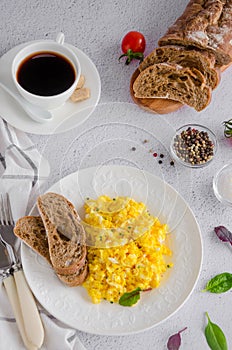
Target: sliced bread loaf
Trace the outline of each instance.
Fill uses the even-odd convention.
[[[16,223],[16,224],[14,228],[14,234],[26,243],[26,244],[43,257],[51,264],[47,239],[45,227],[44,226],[41,217],[37,216],[27,216],[20,218]]]
[[[37,201],[37,205],[47,233],[50,258],[54,269],[59,275],[67,275],[76,274],[84,266],[86,258],[85,232],[83,226],[81,225],[80,218],[73,205],[73,204],[61,195],[49,192],[39,197]]]
[[[232,2],[229,0],[190,0],[183,13],[169,29],[165,35],[158,42],[160,46],[167,45],[178,45],[206,50],[214,54],[216,59],[216,66],[220,67],[228,64],[232,62],[232,47],[231,43],[232,37]]]
[[[206,80],[206,84],[210,86],[213,89],[218,85],[219,81],[219,75],[218,70],[214,69],[215,60],[215,56],[211,54],[206,51],[191,50],[184,47],[176,46],[164,46],[155,49],[146,57],[139,67],[140,72],[150,66],[154,64],[161,63],[172,63],[177,64],[183,67],[191,68],[195,68],[199,70],[204,76]]]
[[[178,101],[184,104],[186,104],[194,108],[198,111],[202,110],[209,104],[211,97],[211,88],[206,85],[206,80],[202,73],[197,68],[186,68],[176,64],[164,63],[160,63],[148,67],[139,74],[133,85],[134,94],[136,98],[165,98]]]

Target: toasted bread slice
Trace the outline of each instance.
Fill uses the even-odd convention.
[[[16,224],[14,228],[14,234],[26,243],[26,244],[43,257],[51,264],[51,261],[49,253],[48,240],[47,241],[46,231],[42,221],[41,217],[37,216],[27,216],[20,218],[16,223]]]
[[[49,252],[48,239],[47,241],[46,231],[42,220],[40,216],[26,216],[19,219],[16,223],[14,230],[14,234],[22,240],[26,244],[36,252],[46,259],[51,266],[52,264],[50,258]],[[87,276],[88,272],[88,265],[85,259],[84,265],[74,274],[67,275],[63,275],[57,274],[58,278],[65,284],[71,287],[77,286],[83,283]]]
[[[49,252],[52,265],[57,274],[64,275],[76,274],[83,266],[85,262],[87,253],[86,246],[69,240],[64,236],[59,233],[55,227],[53,231],[48,230],[48,238]]]
[[[63,275],[57,274],[58,278],[64,283],[70,287],[74,287],[82,284],[86,278],[88,273],[88,266],[87,261],[86,261],[82,268],[75,274],[67,275]]]
[[[55,193],[49,192],[39,197],[37,201],[37,205],[47,233],[48,244],[50,257],[53,267],[57,274],[64,275],[76,274],[84,266],[86,258],[85,232],[83,226],[81,225],[80,218],[72,203],[63,196]]]

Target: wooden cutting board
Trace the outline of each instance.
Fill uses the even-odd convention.
[[[130,93],[133,100],[138,106],[150,112],[158,114],[165,114],[173,112],[179,109],[184,105],[180,103],[180,102],[172,100],[161,98],[137,98],[134,96],[133,85],[133,84],[135,80],[139,74],[140,73],[138,69],[136,69],[131,78],[130,85]]]

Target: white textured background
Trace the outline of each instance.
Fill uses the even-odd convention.
[[[228,341],[228,348],[232,349],[231,291],[225,294],[217,295],[201,292],[208,280],[216,274],[226,271],[231,272],[232,260],[232,248],[218,241],[213,232],[213,227],[223,224],[232,230],[231,209],[223,206],[216,200],[212,188],[212,177],[222,165],[231,160],[232,144],[224,139],[222,121],[232,117],[232,68],[223,73],[220,85],[214,92],[210,106],[202,112],[198,113],[186,107],[179,111],[165,116],[153,115],[143,111],[132,104],[129,92],[129,83],[131,75],[137,66],[137,61],[128,66],[118,62],[121,38],[127,31],[136,30],[143,32],[147,41],[147,55],[156,45],[158,39],[181,13],[187,4],[186,0],[165,1],[155,0],[64,1],[2,0],[0,4],[0,51],[1,55],[17,44],[36,39],[55,38],[57,32],[64,31],[67,41],[81,49],[93,60],[100,74],[102,85],[102,92],[99,106],[93,114],[84,124],[69,132],[56,136],[48,136],[29,135],[38,148],[49,160],[51,167],[51,175],[46,187],[79,168],[104,163],[130,164],[135,163],[141,168],[161,176],[178,190],[185,197],[192,209],[201,227],[204,249],[204,255],[202,271],[196,288],[188,301],[179,312],[161,325],[140,334],[120,337],[110,337],[87,334],[80,332],[79,336],[88,350],[125,350],[165,350],[168,337],[186,326],[189,328],[182,334],[182,349],[191,350],[201,350],[208,349],[204,335],[204,330],[206,323],[205,312],[208,311],[211,319],[223,329]],[[210,127],[216,133],[219,144],[219,150],[214,162],[205,168],[192,171],[178,167],[174,168],[169,166],[168,139],[170,130],[193,121]],[[161,168],[148,150],[162,151],[165,155]],[[158,137],[162,134],[165,141],[161,144]],[[114,102],[119,102],[117,114]],[[142,144],[143,139],[148,139],[146,146]],[[136,151],[131,151],[132,146],[136,146]],[[164,137],[167,129],[167,138]],[[117,123],[108,125],[105,123]]]

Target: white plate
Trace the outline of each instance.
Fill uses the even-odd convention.
[[[83,287],[70,288],[62,284],[46,261],[25,245],[22,245],[22,261],[26,277],[31,288],[37,299],[51,314],[71,327],[90,333],[106,335],[120,335],[134,333],[150,328],[162,322],[175,313],[188,299],[194,288],[200,272],[202,260],[202,245],[200,231],[194,215],[182,197],[170,186],[161,179],[151,174],[132,167],[118,166],[106,166],[83,169],[66,177],[51,187],[50,191],[61,193],[72,201],[83,218],[83,205],[85,197],[91,197],[95,198],[101,194],[107,194],[112,196],[121,195],[131,195],[134,199],[144,201],[153,215],[157,215],[161,221],[169,224],[170,232],[170,247],[174,253],[172,259],[174,266],[165,275],[159,288],[146,293],[142,293],[140,302],[134,307],[125,307],[104,301],[97,305],[91,303],[86,291]],[[33,214],[37,213],[35,208]]]
[[[0,88],[0,115],[11,125],[18,129],[29,133],[45,135],[50,134],[56,134],[67,131],[82,123],[91,115],[99,101],[101,88],[100,76],[94,64],[86,54],[72,45],[65,43],[65,45],[74,51],[78,56],[81,66],[82,73],[86,79],[85,86],[90,88],[91,94],[90,99],[76,103],[68,101],[60,107],[52,111],[54,117],[52,121],[47,123],[38,123],[29,118],[24,111],[13,98]],[[15,94],[19,94],[19,93],[15,86],[11,77],[11,64],[16,53],[28,43],[24,43],[11,49],[0,58],[0,78],[1,82],[11,89]]]

